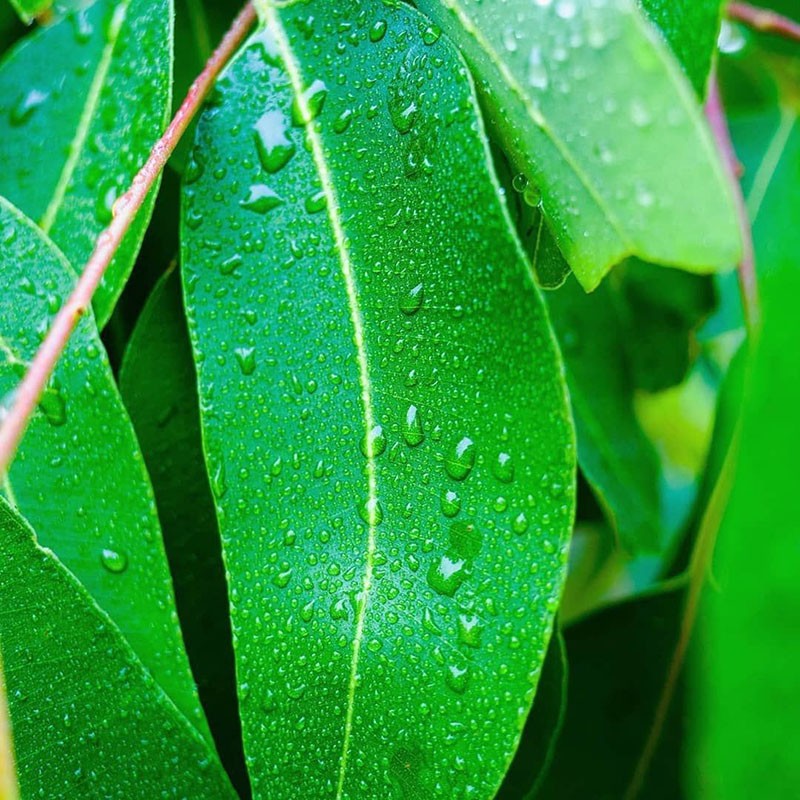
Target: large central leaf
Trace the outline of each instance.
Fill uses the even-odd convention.
[[[493,797],[512,755],[531,703],[559,599],[573,506],[575,453],[560,363],[539,296],[500,202],[467,73],[452,47],[414,9],[351,1],[261,7],[265,24],[227,71],[200,125],[184,193],[183,233],[184,283],[198,367],[207,460],[219,514],[230,587],[245,748],[257,798]]]

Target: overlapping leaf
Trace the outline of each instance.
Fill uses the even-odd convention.
[[[111,221],[115,199],[126,190],[164,128],[170,108],[172,51],[172,0],[98,0],[93,5],[68,15],[58,22],[27,37],[7,55],[0,66],[0,163],[0,195],[8,198],[53,238],[76,269],[81,269],[90,254],[98,234]],[[130,272],[152,210],[155,192],[151,194],[117,253],[94,300],[100,327],[106,322]]]
[[[703,272],[735,265],[741,247],[731,192],[696,100],[664,42],[642,17],[632,0],[607,0],[601,3],[576,3],[569,0],[534,2],[527,0],[422,0],[417,4],[460,45],[474,73],[489,117],[517,169],[541,190],[542,206],[556,241],[584,288],[592,290],[612,266],[631,254],[648,261]]]
[[[573,503],[574,451],[559,363],[542,306],[497,194],[467,75],[454,50],[425,19],[406,6],[349,2],[282,7],[260,4],[267,24],[228,69],[200,126],[184,195],[183,240],[184,285],[199,373],[204,438],[230,581],[245,747],[256,797],[493,797],[512,755],[533,696],[559,596]]]
[[[179,708],[201,729],[206,730],[177,627],[170,579],[152,493],[135,437],[117,390],[92,317],[81,320],[31,422],[9,475],[3,482],[4,493],[36,527],[41,542],[52,549],[126,635],[135,651]],[[0,396],[12,400],[13,392],[60,305],[76,279],[63,257],[31,222],[4,201],[0,200],[0,238],[4,243],[0,259]]]
[[[129,800],[149,800],[156,797],[232,800],[235,796],[213,752],[155,682],[110,619],[99,610],[84,589],[51,553],[37,545],[32,531],[0,497],[0,626],[20,786],[23,797],[125,798]]]
[[[11,4],[17,12],[19,16],[24,22],[29,23],[37,16],[47,11],[52,6],[53,0],[10,0]]]
[[[5,800],[17,800],[18,796],[15,761],[13,751],[12,734],[8,710],[3,665],[0,657],[0,799]]]
[[[188,654],[210,726],[215,731],[219,752],[229,774],[235,775],[237,784],[246,784],[238,718],[227,591],[214,506],[203,458],[195,371],[182,302],[179,274],[173,270],[158,282],[144,308],[129,341],[119,376],[120,392],[130,414],[152,480],[167,553],[175,584],[176,601]]]

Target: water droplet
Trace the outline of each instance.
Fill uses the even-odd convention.
[[[234,254],[234,255],[223,261],[220,267],[221,274],[227,276],[232,275],[243,262],[242,256],[238,254]]]
[[[521,511],[514,519],[512,523],[512,527],[515,533],[522,535],[528,530],[529,522],[525,513]]]
[[[652,118],[650,113],[642,101],[635,98],[630,105],[630,111],[631,119],[635,126],[641,128],[649,126],[652,122]]]
[[[255,347],[243,347],[235,349],[235,356],[239,367],[243,375],[248,376],[252,375],[256,368]]]
[[[423,283],[418,283],[406,292],[400,299],[399,306],[401,311],[408,316],[412,316],[418,312],[422,306],[424,299],[424,287]]]
[[[388,26],[386,20],[379,20],[371,27],[369,34],[370,41],[376,43],[382,40],[387,32]]]
[[[547,71],[543,61],[541,48],[535,45],[530,52],[528,60],[528,82],[530,86],[536,89],[543,90],[547,89],[549,82]]]
[[[423,614],[423,628],[432,633],[439,635],[442,633],[441,629],[436,622],[433,611],[429,608],[425,607]]]
[[[468,437],[463,437],[455,446],[449,457],[445,458],[445,469],[448,475],[453,479],[459,481],[465,480],[470,473],[475,463],[475,449],[473,441]]]
[[[263,184],[250,185],[248,197],[240,202],[240,206],[255,213],[264,214],[280,205],[285,201],[274,190]]]
[[[273,577],[273,584],[279,588],[286,588],[290,582],[292,575],[292,567],[284,566],[280,572]]]
[[[435,44],[441,36],[441,30],[436,24],[426,24],[422,29],[421,34],[424,44],[429,46]]]
[[[121,574],[127,569],[128,563],[128,558],[124,553],[110,548],[104,548],[101,552],[101,564],[106,570],[114,574]]]
[[[348,129],[351,123],[353,116],[353,110],[349,108],[346,108],[337,116],[333,123],[333,129],[335,133],[342,133]]]
[[[273,174],[279,171],[289,162],[296,150],[295,145],[288,136],[286,121],[282,112],[277,110],[271,110],[262,115],[254,127],[254,133],[257,151],[262,166],[268,173]]]
[[[210,470],[210,483],[212,492],[217,499],[219,499],[223,497],[227,490],[226,476],[224,463],[220,461]]]
[[[441,509],[444,515],[451,518],[456,517],[461,508],[461,501],[459,496],[454,490],[443,490],[441,497]]]
[[[458,638],[460,642],[472,648],[479,648],[481,643],[481,636],[483,627],[479,619],[476,615],[468,613],[461,613],[458,618]]]
[[[528,186],[529,182],[527,178],[524,173],[518,173],[513,177],[512,182],[512,187],[516,192],[521,193],[525,191]]]
[[[409,446],[414,447],[418,446],[424,439],[424,433],[417,407],[414,405],[410,405],[407,411],[405,421],[403,428],[403,435],[404,439]]]
[[[441,595],[450,597],[454,596],[457,590],[468,576],[467,560],[446,553],[438,562],[431,564],[427,576],[427,581],[431,588]]]
[[[365,457],[369,457],[371,448],[372,455],[376,457],[382,454],[385,450],[387,445],[387,441],[381,425],[374,425],[361,441],[361,451]]]
[[[292,121],[294,125],[301,126],[310,122],[319,116],[324,105],[328,92],[326,85],[322,80],[316,79],[310,85],[302,94],[299,98],[295,98],[292,108]]]
[[[383,519],[383,511],[380,502],[377,498],[369,498],[364,503],[359,506],[359,515],[366,524],[373,526],[379,525]]]
[[[35,112],[49,97],[49,93],[35,89],[31,89],[20,97],[18,101],[12,108],[9,114],[9,121],[12,127],[19,127],[27,123]]]
[[[514,463],[510,455],[504,452],[500,452],[492,465],[492,471],[495,477],[500,481],[504,483],[511,483],[514,479],[515,470]]]
[[[98,222],[103,225],[107,225],[112,221],[113,217],[114,205],[119,195],[119,189],[114,179],[109,179],[102,182],[99,187],[96,198],[95,207],[95,212]]]
[[[43,413],[50,424],[55,427],[63,426],[67,420],[66,404],[58,383],[56,379],[52,379],[50,383],[45,389],[39,401],[39,408]]]
[[[307,197],[305,201],[305,210],[310,214],[317,213],[325,209],[327,202],[327,196],[324,190],[320,190]]]
[[[445,671],[445,678],[447,686],[453,691],[458,694],[464,694],[469,684],[469,672],[468,665],[460,659],[458,663],[453,663],[448,665]]]

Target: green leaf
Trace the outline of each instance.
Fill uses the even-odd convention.
[[[679,634],[684,594],[675,591],[656,594],[613,606],[570,627],[564,632],[569,666],[568,699],[566,718],[550,770],[538,796],[539,800],[563,800],[567,798],[591,798],[595,800],[618,800],[624,798],[651,727]],[[675,800],[682,797],[680,758],[683,741],[679,696],[674,703],[647,779],[639,796],[648,800]]]
[[[730,500],[722,520],[714,562],[715,591],[707,592],[700,625],[704,642],[693,671],[694,733],[689,750],[693,766],[692,797],[714,798],[779,797],[800,784],[800,737],[795,718],[800,702],[797,679],[800,647],[792,626],[800,611],[796,582],[800,566],[796,525],[788,515],[796,488],[797,443],[800,439],[800,372],[796,355],[797,323],[796,300],[800,287],[796,256],[800,248],[800,230],[796,200],[800,163],[800,126],[794,111],[785,110],[775,121],[768,137],[762,142],[761,161],[752,172],[747,198],[752,223],[764,324],[751,356],[750,371],[746,378],[739,455]]]
[[[614,289],[607,281],[593,295],[586,295],[574,279],[570,278],[559,290],[547,294],[550,317],[562,348],[577,432],[579,462],[584,473],[616,529],[622,546],[631,553],[656,552],[663,542],[660,506],[660,466],[655,450],[638,423],[634,408],[634,388],[630,364],[626,354],[626,330],[617,308]]]
[[[497,800],[527,800],[535,797],[550,767],[563,724],[567,705],[567,666],[565,646],[563,636],[558,631],[551,639],[533,706],[527,720],[518,749],[497,796]]]
[[[335,796],[340,798],[494,796],[513,754],[534,694],[561,589],[574,500],[574,448],[559,360],[543,307],[498,195],[466,70],[450,45],[412,8],[349,0],[335,4],[285,6],[260,5],[268,22],[231,65],[201,123],[184,194],[183,277],[198,367],[204,439],[229,575],[245,746],[255,797]]]
[[[659,27],[684,70],[698,95],[703,98],[706,93],[706,87],[716,47],[720,24],[722,0],[638,0],[648,17]]]
[[[129,341],[120,372],[120,391],[130,415],[152,480],[167,553],[175,583],[176,602],[192,670],[198,682],[199,693],[223,762],[237,785],[247,785],[237,704],[227,590],[214,505],[204,464],[195,371],[183,307],[179,274],[172,270],[158,282],[144,308]]]
[[[612,266],[629,256],[702,273],[736,264],[741,247],[731,190],[696,99],[667,48],[630,0],[610,0],[602,4],[566,2],[534,3],[529,0],[419,0],[418,5],[460,45],[475,75],[488,114],[515,167],[541,189],[543,210],[559,247],[586,290],[593,290]]]
[[[31,23],[36,17],[48,11],[52,5],[53,0],[10,0],[11,5],[15,9],[21,20],[27,24]]]
[[[0,173],[0,195],[5,196],[49,234],[77,270],[83,269],[100,232],[111,221],[114,202],[130,185],[165,126],[170,108],[172,20],[172,0],[101,0],[29,36],[9,53],[0,66],[0,163],[6,165]],[[153,189],[120,247],[95,297],[94,305],[100,327],[105,324],[132,268],[156,197]]]
[[[5,495],[27,516],[45,546],[52,548],[128,638],[133,648],[173,701],[201,730],[206,731],[175,616],[172,588],[152,492],[132,428],[121,401],[93,320],[88,316],[79,323],[32,420],[3,487]],[[6,202],[0,199],[0,239],[3,243],[0,285],[0,396],[10,399],[60,305],[76,279],[64,258],[37,228]]]
[[[18,796],[15,761],[13,751],[12,734],[8,709],[2,659],[0,657],[0,797],[4,800],[17,800]]]
[[[94,603],[86,591],[49,551],[38,546],[28,525],[0,497],[0,625],[20,785],[23,797],[148,798],[160,797],[231,798],[235,796],[213,752],[159,688],[111,620]]]

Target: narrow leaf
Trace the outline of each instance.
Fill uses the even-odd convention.
[[[611,267],[628,256],[702,272],[734,266],[740,251],[740,239],[731,191],[695,97],[665,44],[644,19],[632,0],[609,0],[603,3],[541,2],[526,0],[419,0],[418,5],[460,45],[474,73],[492,124],[518,170],[541,190],[542,206],[557,243],[584,288],[592,291]]]
[[[751,171],[747,200],[752,222],[764,323],[746,377],[738,463],[729,504],[722,520],[714,563],[714,578],[719,589],[707,592],[701,618],[703,645],[693,672],[694,721],[691,753],[691,797],[715,798],[780,797],[800,785],[800,744],[796,711],[800,704],[797,677],[800,649],[793,627],[800,611],[796,586],[800,563],[796,524],[787,514],[796,486],[797,444],[800,440],[797,410],[800,405],[800,372],[796,355],[797,328],[795,302],[800,286],[796,257],[800,249],[800,219],[796,202],[800,157],[800,128],[795,112],[787,110],[771,117],[773,123],[768,137],[762,141],[761,158]]]
[[[90,316],[80,321],[30,424],[15,461],[2,487],[7,498],[35,525],[42,544],[52,548],[128,638],[135,651],[175,703],[201,730],[205,727],[177,625],[170,578],[151,489],[129,419],[124,410],[93,320]],[[0,199],[0,239],[4,244],[0,260],[0,396],[13,400],[13,392],[62,301],[76,280],[63,256],[33,224],[7,203]]]
[[[231,632],[226,583],[214,504],[203,460],[195,369],[185,320],[178,272],[171,271],[158,282],[146,304],[130,338],[120,372],[120,391],[130,415],[152,480],[167,553],[175,583],[176,602],[192,670],[224,765],[239,785],[247,785],[236,696]]]
[[[36,544],[33,532],[2,498],[0,498],[0,634],[3,644],[11,717],[14,729],[20,786],[23,797],[144,798],[164,797],[218,800],[235,796],[213,752],[159,688],[110,619],[100,611],[77,580],[49,552]]]
[[[571,277],[561,289],[547,294],[550,317],[562,347],[578,439],[578,455],[582,470],[618,532],[621,544],[630,553],[653,552],[660,548],[662,531],[660,508],[660,468],[655,450],[638,423],[634,408],[634,389],[630,364],[626,356],[625,328],[618,311],[613,288],[605,283],[593,295],[586,295]]]
[[[184,194],[183,243],[184,287],[198,366],[204,439],[228,568],[245,746],[256,798],[493,797],[513,754],[536,686],[558,604],[574,501],[574,449],[560,365],[540,300],[501,203],[466,72],[451,45],[411,8],[350,0],[313,6],[260,4],[266,24],[230,67],[200,125]]]
[[[11,4],[18,14],[21,20],[27,24],[31,22],[39,15],[47,11],[53,5],[53,0],[10,0]]]
[[[10,52],[0,66],[0,163],[6,165],[0,173],[0,195],[7,197],[54,239],[77,270],[86,262],[102,229],[111,221],[115,199],[125,191],[165,127],[170,108],[172,21],[172,0],[100,0],[29,36]],[[101,328],[105,324],[133,266],[156,197],[153,191],[116,255],[95,298],[95,308]]]
[[[722,0],[638,0],[648,17],[659,27],[688,77],[698,96],[704,97],[719,33],[722,4]]]

